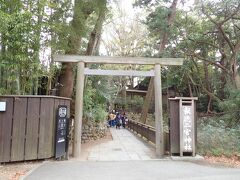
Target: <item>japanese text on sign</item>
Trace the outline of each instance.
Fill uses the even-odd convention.
[[[192,121],[191,106],[182,106],[183,114],[183,148],[185,152],[192,152],[193,139],[191,138],[193,137],[192,134],[193,133],[192,130]]]

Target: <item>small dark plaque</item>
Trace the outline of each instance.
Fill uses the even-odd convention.
[[[66,155],[67,147],[68,139],[67,141],[68,133],[68,125],[67,110],[67,106],[65,105],[59,105],[57,110],[56,121],[56,132],[55,149],[55,158],[58,158],[63,156]]]

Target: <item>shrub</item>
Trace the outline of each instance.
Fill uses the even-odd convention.
[[[231,127],[236,125],[239,124],[240,120],[240,91],[238,90],[232,90],[231,92],[230,90],[229,98],[221,103],[220,102],[220,106],[225,113],[224,117],[224,121],[227,123],[228,127]]]
[[[91,84],[85,89],[84,96],[84,105],[83,116],[85,120],[88,120],[96,122],[101,122],[105,120],[106,120],[107,113],[106,110],[106,105],[104,105],[103,100],[105,98],[100,95],[100,91],[101,90],[92,88]]]
[[[235,155],[240,153],[240,125],[230,128],[227,127],[225,122],[219,117],[217,121],[216,118],[211,118],[203,120],[203,119],[199,121],[197,132],[197,152],[203,155],[212,155],[217,156],[224,155],[228,156]]]

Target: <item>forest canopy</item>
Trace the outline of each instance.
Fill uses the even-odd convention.
[[[134,8],[124,9],[124,1],[90,0],[15,0],[10,1],[0,0],[0,7],[0,94],[49,94],[55,89],[59,90],[59,96],[74,97],[74,64],[68,63],[58,64],[52,61],[54,54],[100,55],[123,56],[168,57],[183,57],[185,61],[183,67],[170,67],[162,70],[164,87],[174,87],[180,96],[199,96],[198,110],[203,113],[214,114],[229,114],[230,119],[234,122],[239,122],[239,114],[240,78],[239,74],[240,52],[240,2],[236,0],[218,0],[214,1],[206,0],[200,0],[189,3],[179,0],[140,0],[132,1]],[[118,83],[113,83],[112,97],[117,91],[127,85],[130,80],[125,79]],[[97,79],[100,77],[91,77],[86,85],[106,81]],[[101,103],[106,102],[114,98],[102,93]],[[116,67],[120,68],[149,69],[149,67],[135,67]],[[102,86],[101,92],[106,92],[104,88],[109,86]],[[129,10],[134,12],[129,14]]]

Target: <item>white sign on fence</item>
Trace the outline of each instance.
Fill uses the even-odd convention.
[[[0,102],[0,112],[2,112],[6,111],[6,102]]]

